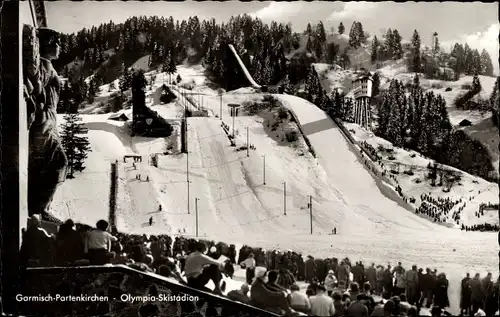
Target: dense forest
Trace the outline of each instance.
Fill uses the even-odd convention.
[[[366,47],[374,67],[384,61],[404,58],[409,72],[422,73],[427,78],[436,78],[444,80],[456,80],[457,76],[477,74],[491,75],[493,71],[491,59],[486,51],[479,52],[459,43],[455,44],[451,53],[442,53],[436,32],[433,47],[429,49],[422,49],[420,36],[416,29],[409,44],[402,44],[402,38],[397,29],[389,29],[380,41],[374,36],[371,43],[367,43],[368,34],[357,20],[351,25],[348,35],[348,45],[341,50],[339,43],[329,42],[323,22],[311,27],[311,23],[303,33],[293,33],[290,24],[276,23],[264,24],[260,19],[244,15],[231,18],[227,23],[218,24],[214,19],[201,21],[196,17],[181,21],[163,17],[133,17],[121,24],[107,23],[72,34],[63,34],[61,41],[61,56],[55,63],[56,69],[69,80],[65,82],[61,97],[63,111],[75,112],[83,101],[92,102],[101,84],[120,78],[119,87],[122,93],[131,87],[132,71],[128,67],[141,57],[149,55],[149,68],[159,68],[170,74],[176,73],[176,64],[203,62],[211,82],[228,90],[248,85],[227,44],[233,44],[255,80],[264,85],[280,84],[288,93],[297,94],[296,84],[305,83],[305,89],[300,95],[335,117],[348,121],[353,121],[352,106],[354,101],[336,90],[327,94],[312,63],[321,62],[338,65],[345,69],[350,66],[350,50]],[[393,80],[388,90],[380,91],[378,74],[374,75],[373,105],[377,108],[379,115],[377,134],[399,146],[416,150],[441,162],[487,178],[492,168],[491,159],[483,146],[460,131],[454,131],[449,121],[444,99],[438,95],[424,92],[419,86],[417,75],[414,83],[409,85]],[[498,117],[497,92],[488,100],[496,120]],[[123,98],[121,94],[113,100],[113,109],[119,109]],[[341,22],[338,27],[338,34],[345,33],[345,27]],[[306,37],[305,49],[301,50],[301,40]],[[88,83],[83,79],[92,75]]]

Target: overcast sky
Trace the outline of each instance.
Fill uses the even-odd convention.
[[[115,23],[120,23],[132,16],[171,16],[180,20],[196,15],[201,19],[215,18],[218,22],[227,21],[230,16],[246,13],[261,18],[265,23],[274,20],[291,24],[295,32],[303,31],[309,21],[313,25],[322,20],[328,30],[343,21],[348,33],[350,26],[354,20],[362,22],[365,31],[378,36],[382,30],[396,27],[405,40],[409,40],[415,28],[421,35],[423,44],[429,45],[432,33],[436,31],[444,48],[448,50],[455,41],[468,42],[471,47],[480,49],[484,48],[492,55],[494,66],[498,72],[498,39],[499,29],[498,4],[474,2],[467,3],[457,2],[408,2],[404,3],[386,2],[264,2],[243,2],[237,1],[215,2],[210,1],[200,2],[189,1],[183,2],[163,2],[105,1],[101,2],[87,1],[79,2],[58,1],[54,2],[46,2],[47,16],[49,26],[61,32],[70,33],[112,20]],[[24,23],[32,23],[28,3],[23,1],[20,5],[20,20]]]

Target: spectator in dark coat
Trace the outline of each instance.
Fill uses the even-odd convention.
[[[320,281],[324,281],[326,277],[328,271],[325,263],[323,259],[315,259],[316,269],[316,276]]]
[[[298,254],[296,257],[296,258],[295,262],[297,266],[298,272],[297,280],[303,281],[305,278],[305,265],[303,257],[302,259],[302,254]]]
[[[500,278],[499,278],[496,283],[493,284],[492,289],[487,295],[485,302],[485,310],[484,310],[487,316],[493,316],[498,309],[499,308],[498,301],[500,290]]]
[[[59,231],[56,236],[56,265],[66,265],[82,259],[84,258],[84,241],[83,237],[80,233],[75,230],[74,222],[69,218],[65,223],[60,226]]]
[[[250,304],[250,298],[248,297],[249,287],[247,284],[242,284],[241,288],[237,290],[233,290],[229,292],[228,291],[227,297],[232,300],[234,301],[241,302],[246,304]]]
[[[449,283],[444,273],[440,273],[442,274],[439,274],[435,284],[434,294],[435,298],[435,306],[437,306],[443,309],[449,307],[448,288]]]
[[[386,292],[392,294],[393,290],[393,275],[391,270],[391,266],[389,265],[383,273],[382,277],[383,281],[384,292]]]
[[[365,271],[366,280],[369,282],[373,290],[375,289],[377,284],[376,281],[376,272],[375,263],[372,263],[372,265],[366,268]]]
[[[418,277],[417,266],[413,265],[411,270],[409,270],[406,274],[406,294],[408,301],[411,305],[415,304],[418,299]]]
[[[471,305],[472,305],[471,298],[471,287],[470,283],[471,279],[469,273],[467,273],[465,278],[462,279],[461,284],[461,298],[460,302],[461,314],[464,315],[470,315]]]
[[[369,317],[368,312],[369,314],[368,308],[365,303],[366,297],[364,294],[358,294],[356,298],[349,306],[347,310],[347,316],[354,317]]]
[[[308,256],[308,260],[306,260],[305,265],[305,279],[306,283],[311,283],[313,278],[316,277],[317,271],[317,267],[313,257],[312,256]]]
[[[54,240],[44,229],[40,227],[41,219],[40,215],[33,215],[28,220],[28,226],[22,237],[22,243],[20,251],[20,259],[21,265],[26,266],[32,264],[36,266],[44,266],[52,264],[54,248]]]
[[[266,268],[261,267],[257,267],[255,271],[255,280],[252,285],[251,290],[251,303],[255,306],[262,309],[275,313],[282,315],[284,312],[288,315],[292,315],[297,312],[292,310],[289,304],[287,299],[288,295],[285,291],[276,291],[269,289],[266,285],[267,272]]]
[[[430,269],[428,267],[426,270],[426,274],[423,275],[422,278],[421,284],[423,295],[420,302],[423,303],[423,300],[426,299],[426,307],[429,309],[433,302],[433,292],[435,284],[435,279]]]
[[[230,259],[232,264],[236,264],[236,251],[234,243],[233,245],[232,243],[229,247],[229,259]]]
[[[472,305],[481,308],[483,308],[483,304],[484,302],[485,296],[483,288],[483,284],[481,282],[479,273],[477,273],[474,278],[470,281],[471,291],[471,297]]]
[[[349,267],[345,261],[341,261],[340,265],[338,267],[338,280],[339,286],[342,281],[345,284],[343,285],[348,285],[349,279],[349,275],[350,271]]]
[[[361,261],[359,262],[357,262],[355,266],[352,269],[353,278],[354,282],[358,283],[358,285],[363,285],[365,277],[364,276],[364,267]]]
[[[266,284],[267,288],[274,291],[283,291],[287,292],[287,289],[277,284],[278,278],[278,271],[274,270],[268,272],[268,281]]]

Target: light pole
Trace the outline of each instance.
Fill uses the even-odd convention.
[[[308,206],[310,211],[310,233],[312,236],[313,232],[313,227],[312,210],[312,195],[309,195],[309,202]]]
[[[233,131],[232,136],[233,134],[233,139],[235,139],[235,123],[236,109],[235,107],[231,108],[233,109],[232,113],[233,119],[232,118],[233,129],[232,129]]]
[[[283,190],[284,198],[284,214],[286,217],[286,182],[283,182],[284,192]]]
[[[265,155],[263,155],[263,185],[266,185],[266,175],[265,170],[266,166]]]
[[[186,169],[187,188],[187,209],[189,215],[190,213],[190,188],[189,171],[189,151],[187,151]]]
[[[196,237],[198,237],[198,200],[200,199],[196,198],[195,199],[195,206],[196,222]]]
[[[185,131],[186,147],[186,170],[187,190],[187,209],[189,215],[190,213],[190,188],[189,169],[189,150],[187,145],[188,143],[187,139],[188,137],[188,127],[187,120],[185,125],[186,133]]]

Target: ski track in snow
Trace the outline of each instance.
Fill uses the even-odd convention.
[[[247,159],[245,151],[235,151],[216,118],[188,118],[188,125],[190,184],[190,215],[187,210],[186,154],[159,156],[158,168],[148,166],[146,162],[149,152],[124,135],[121,128],[110,129],[106,121],[95,116],[86,116],[88,121],[98,121],[89,133],[94,151],[89,155],[89,162],[96,162],[95,172],[103,176],[109,168],[109,162],[118,158],[126,185],[126,192],[118,195],[130,195],[130,204],[120,207],[117,221],[127,232],[153,234],[166,233],[175,235],[179,229],[186,229],[186,236],[195,236],[195,198],[199,198],[198,211],[200,237],[240,245],[245,244],[266,248],[291,249],[319,257],[344,257],[382,264],[401,261],[406,268],[413,264],[445,271],[450,282],[449,294],[453,313],[457,313],[460,290],[459,281],[465,273],[495,271],[497,267],[496,233],[464,232],[432,223],[410,212],[388,197],[387,189],[369,173],[335,123],[314,105],[300,98],[286,95],[274,95],[294,112],[317,154],[317,159],[307,156],[299,156],[291,147],[279,145],[269,137],[260,118],[256,116],[240,116],[235,118],[236,127],[241,130],[249,126],[250,142],[256,146]],[[143,163],[137,163],[138,171],[128,170],[130,163],[123,166],[121,155],[133,152],[143,155]],[[230,122],[228,103],[240,103],[244,97],[236,93],[224,95],[223,117]],[[204,106],[213,113],[219,113],[220,101],[219,96],[206,96]],[[308,195],[313,195],[313,235],[309,234]],[[75,220],[94,221],[94,213],[86,207],[88,214],[76,215]],[[262,184],[263,154],[266,154],[266,185]],[[150,176],[150,182],[135,181],[136,173]],[[236,137],[237,147],[245,143],[246,131]],[[69,185],[65,184],[56,198],[69,194]],[[145,225],[151,214],[155,220],[154,226]],[[287,185],[287,197],[283,197],[282,188],[284,180]],[[287,201],[287,216],[283,215],[283,199]],[[327,235],[337,226],[337,236]],[[126,199],[119,198],[119,204],[126,204]],[[159,203],[164,207],[162,212],[157,211]],[[97,188],[89,188],[90,192],[97,193]],[[174,90],[175,94],[182,100],[181,94]],[[77,179],[67,183],[76,184]]]

